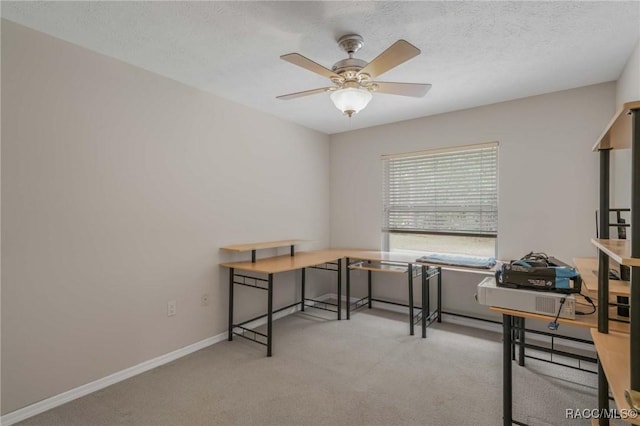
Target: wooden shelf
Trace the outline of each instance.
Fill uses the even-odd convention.
[[[243,252],[261,249],[276,248],[294,245],[302,243],[305,240],[281,240],[279,241],[264,242],[256,243],[252,243],[240,244],[232,245],[220,248],[221,250],[237,252]]]
[[[574,258],[573,263],[582,278],[584,287],[589,292],[597,297],[598,289],[598,275],[597,277],[598,261],[596,258]],[[615,296],[629,296],[630,292],[630,284],[628,281],[624,281],[609,279],[609,294]]]
[[[596,329],[592,329],[591,333],[598,355],[600,361],[605,373],[618,410],[625,409],[630,410],[631,408],[626,401],[624,393],[630,386],[630,354],[629,335],[613,332],[607,334],[599,333]],[[633,419],[623,419],[626,421],[636,425],[640,425],[640,418]]]
[[[596,238],[590,240],[596,247],[606,253],[611,258],[621,265],[636,266],[640,266],[640,258],[632,258],[630,253],[631,245],[629,240],[609,239],[594,239]]]
[[[635,109],[640,109],[640,101],[636,101],[632,102],[626,103],[620,108],[619,108],[615,115],[593,147],[593,151],[596,151],[604,149],[623,149],[631,147],[631,137],[632,133],[631,128],[631,115],[628,114],[629,111]]]
[[[307,252],[298,252],[295,256],[285,255],[267,258],[259,259],[255,262],[248,261],[220,263],[220,266],[224,267],[253,272],[264,273],[270,274],[291,271],[313,266],[320,265],[325,263],[334,262],[343,257],[342,251],[330,250],[322,250]]]

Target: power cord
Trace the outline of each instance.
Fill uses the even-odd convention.
[[[596,312],[597,309],[594,302],[593,301],[590,297],[585,295],[581,293],[578,294],[583,297],[591,306],[592,307],[592,311],[587,313],[588,312],[577,312],[576,310],[576,315],[590,315]]]

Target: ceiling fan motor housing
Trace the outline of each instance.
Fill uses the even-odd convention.
[[[352,58],[347,58],[337,62],[333,65],[332,70],[336,73],[341,75],[347,79],[355,78],[355,75],[368,64],[366,61],[360,59]]]
[[[360,35],[354,34],[348,34],[341,37],[338,41],[338,45],[347,53],[351,56],[357,52],[364,44],[364,40]]]
[[[370,76],[363,74],[358,74],[360,70],[367,66],[368,62],[353,57],[353,54],[357,52],[364,44],[364,40],[360,35],[354,34],[348,34],[343,36],[338,40],[338,44],[350,57],[337,62],[332,66],[332,71],[341,76],[345,80],[332,79],[332,81],[342,87],[344,82],[355,82],[360,83],[368,80]]]

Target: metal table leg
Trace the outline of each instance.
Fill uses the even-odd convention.
[[[427,273],[429,269],[423,265],[421,268],[422,276],[421,274],[422,280],[422,324],[422,338],[426,338],[426,330],[427,316],[429,315],[429,311],[427,302],[428,296]]]
[[[608,381],[607,379],[601,363],[598,356],[598,408],[601,412],[605,411],[609,409],[609,395],[608,397],[609,389]],[[603,416],[599,418],[599,426],[609,426],[609,420],[607,416]]]
[[[410,335],[414,335],[414,312],[413,289],[413,275],[412,264],[408,264],[408,279],[409,301],[409,311]]]
[[[233,341],[233,319],[234,297],[234,268],[230,268],[229,273],[229,304],[228,311],[229,309],[228,328],[228,341]]]
[[[510,323],[511,327],[511,357],[512,361],[516,361],[516,335],[515,335],[517,328],[517,323],[516,325],[517,318],[512,316],[511,317]]]
[[[371,309],[372,307],[372,271],[368,270],[368,308]]]
[[[341,321],[341,311],[342,307],[341,302],[341,296],[342,292],[341,283],[342,278],[341,274],[342,264],[342,259],[338,259],[337,264],[338,268],[337,269],[337,275],[338,273],[337,280],[337,319]]]
[[[305,298],[306,300],[305,291],[306,269],[307,268],[302,268],[301,287],[301,311],[304,312],[305,310]]]
[[[267,324],[267,356],[270,357],[272,356],[272,327],[273,305],[273,274],[268,274],[268,301]]]
[[[518,333],[519,339],[518,338],[519,348],[519,355],[518,359],[520,367],[525,365],[525,317],[520,317],[519,320],[519,329]]]
[[[512,319],[511,315],[503,314],[503,426],[512,426],[512,366],[511,362],[512,346]]]
[[[437,318],[437,322],[440,323],[442,322],[442,268],[438,266],[437,285],[437,311],[438,309]]]
[[[350,276],[349,259],[347,256],[346,261],[346,314],[346,319],[350,321],[350,308],[351,307],[350,300]]]

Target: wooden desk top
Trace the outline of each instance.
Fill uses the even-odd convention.
[[[558,318],[557,323],[564,324],[571,326],[586,328],[597,328],[597,310],[595,313],[588,315],[582,315],[576,316],[576,319]],[[502,308],[494,307],[490,307],[490,311],[498,313],[515,316],[529,319],[533,319],[548,322],[552,321],[555,317],[545,315]],[[609,321],[609,329],[615,331],[629,334],[629,324],[615,321]]]
[[[580,274],[584,284],[584,287],[590,292],[597,297],[598,289],[598,275],[597,277],[598,262],[597,258],[574,258],[573,261],[574,265]],[[609,279],[609,293],[612,295],[616,295],[629,296],[630,292],[630,285],[628,281],[613,280]]]
[[[276,248],[294,245],[299,244],[303,242],[303,240],[295,240],[285,240],[265,242],[254,243],[238,244],[222,247],[220,248],[221,250],[237,252],[243,252],[261,249]]]
[[[377,262],[388,262],[441,267],[444,270],[470,272],[491,275],[495,273],[496,267],[489,269],[485,269],[421,262],[417,262],[417,254],[412,254],[356,249],[327,249],[305,252],[296,252],[294,256],[287,255],[258,259],[254,264],[250,261],[228,262],[221,263],[220,266],[262,273],[275,273],[289,271],[317,265],[347,257],[351,260],[357,260]],[[225,247],[221,249],[232,251],[245,251],[259,248],[267,248],[279,247],[284,243],[295,242],[301,240],[285,240],[280,242],[260,243],[261,247],[257,244],[251,245],[250,244]],[[385,268],[393,272],[401,272],[398,268]],[[280,244],[280,245],[266,247],[270,244]],[[357,269],[366,269],[362,265]],[[371,270],[379,270],[379,267]]]
[[[625,398],[624,391],[630,387],[630,352],[629,335],[613,332],[606,334],[599,333],[596,329],[592,329],[591,333],[599,358],[604,370],[618,410],[623,409],[631,409]],[[640,426],[640,418],[630,419],[624,420]]]
[[[307,252],[298,252],[293,256],[285,255],[267,258],[259,259],[254,263],[250,261],[230,262],[221,263],[220,266],[253,272],[264,273],[280,273],[318,265],[329,262],[333,262],[344,257],[343,251],[327,249]]]
[[[594,238],[590,240],[596,247],[604,252],[619,264],[634,266],[640,266],[640,258],[635,258],[631,257],[631,244],[629,240],[611,239],[596,239]]]

